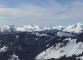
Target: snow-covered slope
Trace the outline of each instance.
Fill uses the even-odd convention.
[[[72,36],[73,38],[74,35],[70,33],[61,31],[59,31],[58,33],[57,31],[57,36],[62,37],[63,36],[67,36],[71,37]]]
[[[65,29],[65,26],[64,26],[58,25],[60,26],[53,27],[51,28],[61,30]]]
[[[58,25],[60,26],[50,27],[44,27],[45,30],[49,30],[54,29],[61,30],[65,29],[65,26],[64,26]]]
[[[24,25],[23,27],[24,31],[42,31],[44,29],[42,27],[38,26],[28,25]]]
[[[66,55],[67,57],[70,56],[74,55],[74,54],[78,55],[82,53],[83,51],[83,43],[82,42],[76,43],[76,39],[67,38],[63,41],[66,42],[64,41],[68,41],[64,47],[64,43],[60,43],[56,44],[56,47],[53,46],[49,48],[45,51],[44,51],[37,56],[36,59],[41,59],[39,60],[43,59],[41,60],[46,59],[56,58],[54,59],[59,58],[62,56]],[[62,47],[61,48],[61,46],[62,46]]]
[[[5,26],[0,29],[2,31],[0,32],[7,33],[12,32],[25,31],[30,31],[28,32],[35,31],[42,31],[44,29],[42,27],[38,26],[29,25],[19,26],[11,25],[7,25]]]
[[[51,30],[53,28],[51,27],[44,27],[44,30]]]
[[[71,32],[78,33],[82,32],[83,30],[83,24],[79,23],[71,25],[70,25],[66,27],[63,31]]]
[[[1,27],[1,32],[5,33],[14,32],[14,33],[18,31],[16,29],[17,27],[13,25],[7,25],[8,26],[4,26],[2,29]]]
[[[16,56],[14,53],[13,56],[12,54],[8,60],[21,60],[17,57],[19,56]]]

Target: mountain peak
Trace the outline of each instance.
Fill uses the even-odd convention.
[[[27,28],[30,29],[34,29],[34,26],[32,25],[24,25],[24,28],[27,29]]]
[[[82,23],[77,23],[77,25],[83,25]]]
[[[82,32],[83,28],[83,24],[81,23],[76,23],[78,24],[69,25],[62,31],[73,32],[78,33]]]
[[[61,30],[65,29],[65,26],[60,25],[52,28],[55,29]]]
[[[53,27],[45,27],[43,28],[39,26],[29,25],[25,25],[20,27],[20,26],[11,25],[7,25],[0,29],[2,33],[3,32],[5,32],[16,31],[14,32],[19,31],[31,31],[29,32],[34,31],[36,31],[49,30],[55,29],[68,32],[72,32],[77,33],[82,32],[83,28],[83,24],[82,23],[79,23],[75,24],[69,25],[66,27],[61,25]]]
[[[15,25],[8,25],[4,26],[2,29],[1,27],[1,32],[6,33],[13,32],[17,32],[16,27]]]

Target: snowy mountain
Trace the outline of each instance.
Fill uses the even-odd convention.
[[[83,24],[79,23],[77,24],[70,25],[66,27],[61,26],[51,27],[45,27],[43,28],[39,26],[28,25],[20,26],[11,25],[3,26],[5,27],[1,28],[0,37],[0,60],[36,60],[34,59],[39,60],[46,60],[44,59],[49,60],[49,59],[54,60],[74,60],[81,59],[83,56],[83,31],[82,33],[83,28]],[[62,59],[63,58],[65,59]]]
[[[17,32],[16,27],[17,26],[11,25],[6,25],[8,26],[3,26],[5,27],[1,28],[1,32],[5,34],[6,33],[13,33]]]
[[[64,30],[65,28],[65,26],[64,26],[58,25],[60,26],[52,27],[53,29]]]
[[[78,33],[82,32],[83,30],[83,24],[79,23],[71,25],[70,25],[66,27],[63,31],[71,32]]]
[[[67,27],[59,25],[60,26],[50,27],[45,27],[43,28],[39,26],[28,25],[20,26],[10,25],[4,26],[4,27],[0,29],[2,33],[3,31],[4,33],[7,32],[5,33],[11,32],[24,31],[32,32],[33,31],[40,31],[51,30],[55,29],[60,30],[65,32],[78,33],[82,32],[83,30],[83,24],[81,23],[76,23],[78,24],[68,25]]]
[[[76,39],[67,38],[63,40],[63,43],[60,43],[56,44],[56,47],[52,46],[45,51],[44,51],[37,56],[36,59],[42,59],[40,60],[45,59],[49,59],[54,58],[57,59],[55,58],[60,58],[60,57],[65,55],[66,56],[68,57],[74,55],[74,54],[77,55],[82,54],[83,50],[83,43],[82,42],[76,43]],[[64,42],[67,41],[66,45],[64,45]]]
[[[24,31],[39,31],[43,30],[43,28],[39,26],[28,25],[24,25],[23,27]]]
[[[43,32],[43,28],[39,26],[28,25],[20,26],[10,25],[8,25],[1,28],[1,30],[2,33],[11,33],[20,31],[21,32],[26,31],[30,32],[35,31],[41,31],[42,30]]]
[[[44,27],[44,30],[51,30],[53,28],[51,27]]]

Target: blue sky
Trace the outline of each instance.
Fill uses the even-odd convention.
[[[79,22],[83,23],[83,0],[0,0],[0,27],[4,26],[5,25],[31,25],[29,24],[34,25],[47,26],[51,26],[64,25],[75,24]]]

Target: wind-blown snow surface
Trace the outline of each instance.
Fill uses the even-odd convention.
[[[68,39],[68,41],[65,46],[62,47],[60,46],[64,44],[62,43],[58,43],[55,48],[54,46],[53,46],[49,48],[45,51],[44,51],[37,56],[36,59],[42,59],[40,60],[44,59],[47,59],[56,58],[54,59],[59,58],[62,56],[66,55],[67,57],[70,56],[74,55],[74,54],[78,55],[82,53],[83,51],[83,43],[82,42],[76,43],[76,39],[67,38],[63,41],[67,41]]]

